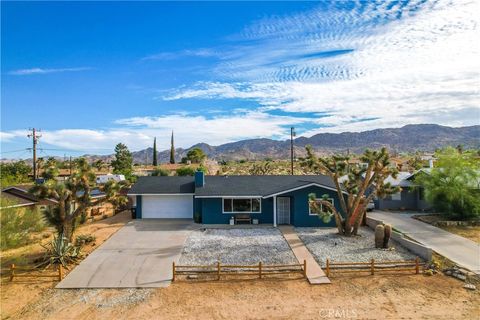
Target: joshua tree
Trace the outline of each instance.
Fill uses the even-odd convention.
[[[174,139],[174,135],[172,130],[171,140],[170,157],[170,163],[173,164],[175,163],[175,156]]]
[[[310,206],[319,206],[321,210],[315,210],[324,221],[328,221],[334,216],[339,233],[347,236],[356,235],[364,214],[366,210],[366,206],[375,196],[382,197],[399,191],[399,189],[391,186],[390,183],[385,183],[385,179],[390,176],[396,177],[398,171],[389,167],[389,155],[387,150],[383,148],[379,151],[374,151],[366,150],[360,159],[364,163],[368,163],[367,167],[355,166],[347,166],[348,162],[348,156],[338,155],[326,158],[317,158],[312,150],[311,146],[306,146],[307,156],[303,161],[303,165],[320,174],[325,174],[331,177],[335,185],[339,200],[341,210],[337,210],[333,204],[324,197],[318,201],[314,199],[315,195],[310,195]]]
[[[272,163],[271,161],[266,161],[259,164],[254,163],[251,169],[250,170],[250,174],[255,175],[266,175],[271,174],[273,170]]]
[[[110,202],[116,205],[120,202],[126,201],[126,198],[119,195],[119,185],[112,181],[104,185],[101,189],[107,196],[97,199],[92,199],[91,193],[95,180],[95,175],[90,166],[85,159],[79,159],[74,173],[64,182],[60,182],[55,180],[51,180],[41,185],[35,186],[29,191],[40,198],[49,198],[58,202],[51,210],[46,213],[47,217],[56,227],[59,234],[64,234],[62,235],[71,242],[76,225],[77,218],[87,209],[105,202]]]
[[[154,140],[153,149],[153,163],[152,161],[153,166],[157,166],[158,165],[157,156],[157,155],[156,138],[155,136]]]

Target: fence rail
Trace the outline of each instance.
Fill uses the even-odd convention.
[[[332,275],[332,273],[350,273],[367,272],[373,275],[377,272],[393,272],[414,271],[416,275],[420,273],[420,266],[424,266],[424,263],[421,263],[418,257],[414,260],[406,261],[376,261],[372,259],[368,262],[333,262],[328,259],[326,261],[326,273],[327,277]]]
[[[38,271],[38,269],[29,267],[21,267],[14,265],[16,264],[11,264],[10,269],[10,281],[14,281],[14,278],[21,277],[47,278],[55,278],[59,280],[60,282],[63,278],[64,270],[62,264],[58,265],[57,270],[57,274],[41,274],[33,273],[31,272]]]
[[[172,264],[172,275],[173,273],[172,281],[176,281],[178,276],[187,276],[210,275],[215,276],[216,280],[220,280],[222,275],[237,275],[241,276],[246,275],[258,276],[259,280],[266,276],[273,275],[301,274],[306,279],[306,275],[307,265],[305,259],[303,264],[268,265],[265,265],[260,262],[256,265],[223,265],[219,262],[214,265],[176,265],[174,261]]]

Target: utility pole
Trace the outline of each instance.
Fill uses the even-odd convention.
[[[296,136],[295,129],[292,125],[291,130],[291,175],[294,175],[294,149],[293,138]]]
[[[37,130],[34,128],[33,128],[29,130],[33,132],[32,133],[27,135],[29,138],[31,137],[33,141],[33,150],[32,148],[33,154],[33,180],[36,181],[37,177],[37,163],[36,151],[38,140],[41,136],[42,135],[38,135]]]
[[[69,173],[71,177],[72,175],[72,156],[69,156]]]

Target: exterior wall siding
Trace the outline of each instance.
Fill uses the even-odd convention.
[[[138,195],[136,197],[136,214],[135,218],[137,219],[141,219],[142,217],[142,196]]]
[[[333,198],[335,207],[340,211],[340,203],[336,191],[326,189],[314,186],[280,195],[279,196],[290,197],[290,223],[295,226],[300,227],[335,227],[335,221],[333,217],[329,223],[324,223],[317,215],[309,215],[308,194],[315,193],[319,199],[325,194],[328,194],[330,198]],[[195,198],[195,211],[202,213],[202,222],[206,224],[228,224],[230,219],[235,214],[226,214],[222,213],[222,198]],[[255,213],[251,214],[252,218],[258,219],[260,224],[273,224],[273,196],[272,198],[262,199],[262,213]]]
[[[386,198],[378,200],[378,209],[383,210],[398,210],[405,209],[414,210],[418,210],[417,200],[418,196],[418,191],[414,189],[404,188],[401,192],[401,200],[392,200],[391,196],[387,196]]]

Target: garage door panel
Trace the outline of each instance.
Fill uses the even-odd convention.
[[[190,195],[163,195],[161,196],[146,196],[142,197],[142,218],[186,218],[191,219],[193,216],[193,197]]]

